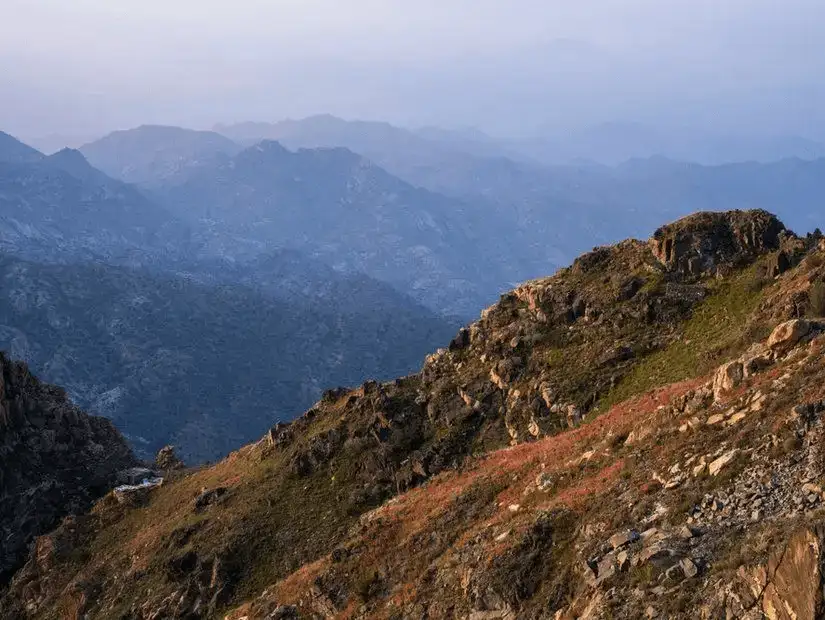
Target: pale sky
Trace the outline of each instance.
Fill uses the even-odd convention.
[[[216,122],[280,119],[322,113],[408,124],[475,125],[497,134],[516,134],[616,120],[685,125],[716,124],[731,131],[789,132],[822,138],[825,131],[825,4],[824,0],[347,0],[0,0],[0,129],[22,136],[89,135],[150,122],[208,128]]]

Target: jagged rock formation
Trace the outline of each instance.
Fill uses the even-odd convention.
[[[720,268],[728,268],[751,260],[756,256],[779,249],[782,234],[785,230],[784,225],[773,215],[764,211],[734,211],[725,213],[699,213],[658,229],[651,240],[653,255],[670,270],[689,276],[696,277],[711,273]]]
[[[50,530],[66,515],[83,513],[115,483],[117,471],[134,464],[134,458],[124,440],[108,420],[88,416],[69,402],[61,388],[42,384],[30,374],[25,364],[11,362],[0,352],[0,489],[0,585],[22,561],[33,538]]]
[[[762,212],[740,212],[681,221],[671,227],[700,262],[665,264],[654,252],[655,242],[630,241],[591,252],[554,276],[520,286],[456,335],[448,347],[429,357],[419,373],[387,383],[368,382],[358,388],[329,390],[311,410],[293,423],[276,425],[260,440],[211,467],[180,473],[149,492],[141,507],[130,507],[107,495],[87,516],[65,522],[37,545],[0,600],[0,616],[95,618],[246,618],[515,619],[758,618],[812,620],[821,616],[825,511],[825,318],[815,316],[812,291],[825,279],[825,256],[816,238],[795,238]],[[787,243],[794,247],[785,272],[771,278],[770,260]],[[730,241],[717,242],[721,228]]]

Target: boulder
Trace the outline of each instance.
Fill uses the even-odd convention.
[[[768,345],[774,352],[787,352],[798,344],[801,339],[808,335],[811,331],[812,325],[809,321],[802,319],[794,319],[781,324],[774,329],[768,340]]]
[[[228,489],[224,487],[218,487],[214,489],[203,489],[198,495],[195,500],[195,509],[198,511],[202,510],[211,505],[216,503],[221,499],[228,494]]]
[[[744,367],[742,361],[736,360],[722,365],[717,371],[714,377],[713,384],[713,391],[715,400],[720,401],[725,394],[740,385],[744,378]]]
[[[462,327],[450,343],[448,349],[450,351],[458,351],[464,349],[470,345],[470,331],[466,327]]]
[[[757,599],[756,603],[764,615],[771,620],[815,620],[825,616],[825,602],[823,598],[823,538],[821,530],[817,528],[798,531],[792,536],[784,547],[775,551],[770,557],[766,566],[760,566],[748,571],[740,568],[740,575],[746,579],[753,594]]]
[[[598,585],[611,578],[616,574],[618,569],[616,557],[613,553],[609,553],[600,560],[598,564],[596,583]]]
[[[751,348],[741,359],[743,366],[745,379],[762,371],[771,365],[772,359],[770,349],[765,345],[760,343],[751,347]]]
[[[581,411],[578,406],[574,404],[570,404],[566,406],[566,418],[568,427],[573,428],[577,426],[582,420],[582,415]]]
[[[153,490],[161,486],[165,482],[163,478],[158,477],[147,479],[138,484],[130,485],[123,485],[119,486],[114,489],[114,495],[119,503],[134,507],[143,505],[147,501],[149,496]]]
[[[698,576],[699,570],[695,563],[689,558],[683,558],[680,562],[680,566],[685,577],[688,578],[692,578]]]

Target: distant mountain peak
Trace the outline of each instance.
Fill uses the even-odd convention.
[[[223,156],[234,156],[242,148],[230,139],[216,132],[195,130],[172,126],[152,125],[142,125],[132,129],[116,131],[94,142],[85,145],[80,149],[90,163],[112,177],[131,183],[143,184],[155,182],[159,179],[178,176],[206,161]]]
[[[13,163],[30,163],[42,160],[44,156],[43,154],[7,133],[0,131],[0,162]]]
[[[66,147],[51,155],[47,156],[46,160],[53,163],[60,162],[82,165],[91,168],[91,165],[81,151],[73,148]]]

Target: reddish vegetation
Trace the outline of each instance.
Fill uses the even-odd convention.
[[[586,478],[576,485],[564,490],[555,496],[545,507],[565,506],[572,509],[578,508],[595,496],[605,492],[609,487],[619,476],[625,465],[624,460],[620,460],[605,467],[596,474]]]
[[[523,444],[497,451],[479,459],[461,472],[450,472],[438,476],[429,483],[404,495],[396,502],[381,509],[382,517],[392,519],[401,518],[410,532],[418,531],[431,515],[478,481],[508,478],[511,482],[514,475],[521,479],[529,479],[542,472],[549,473],[569,467],[571,461],[579,457],[591,442],[609,437],[627,434],[639,423],[641,417],[653,414],[657,408],[703,384],[708,378],[702,377],[669,385],[616,405],[608,412],[591,422],[574,429],[536,442]],[[586,488],[592,488],[592,493],[597,493],[606,486],[601,477],[615,478],[623,467],[620,461],[607,467],[600,473],[585,479],[574,489],[570,489],[570,498],[587,496]],[[509,485],[509,489],[500,496],[501,501],[516,501],[521,489],[516,485]]]
[[[549,474],[568,469],[592,443],[605,438],[625,435],[639,424],[640,418],[654,414],[657,408],[701,385],[707,378],[700,378],[663,387],[617,405],[594,421],[558,435],[536,442],[499,450],[475,461],[461,471],[441,474],[423,486],[409,492],[374,512],[372,518],[375,523],[368,538],[377,560],[385,548],[396,548],[410,543],[432,526],[433,521],[474,485],[500,483],[506,488],[497,498],[500,508],[493,518],[482,523],[467,524],[455,546],[459,547],[485,528],[510,521],[519,530],[519,512],[512,513],[506,506],[524,503],[523,491],[541,473]],[[625,466],[624,460],[604,459],[603,453],[595,453],[591,462],[599,469],[572,481],[543,501],[544,495],[540,495],[530,502],[532,509],[547,509],[564,506],[576,510],[583,508],[590,500],[604,492],[618,479]],[[497,546],[507,548],[509,540]]]

